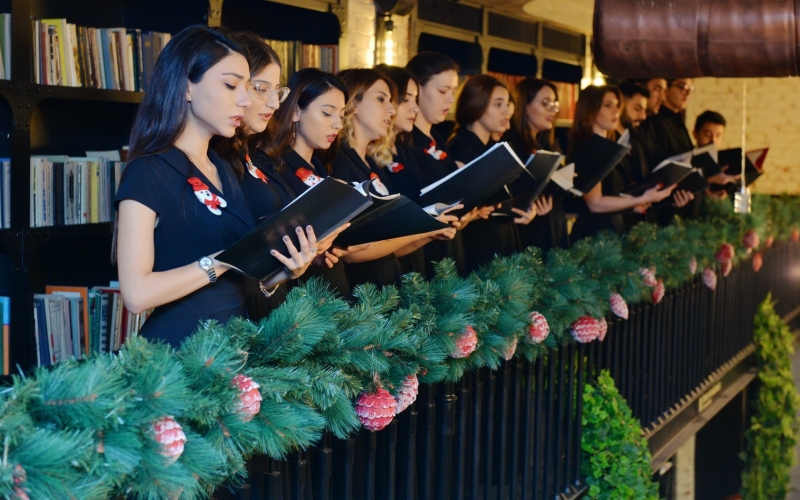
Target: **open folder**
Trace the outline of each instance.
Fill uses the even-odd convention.
[[[697,175],[701,181],[705,182],[692,165],[688,163],[666,160],[660,164],[647,176],[642,181],[635,185],[624,190],[623,194],[634,196],[638,196],[650,189],[659,185],[665,187],[681,183],[691,175]]]
[[[630,150],[630,146],[622,145],[593,133],[592,136],[587,140],[577,142],[567,161],[575,164],[575,171],[578,175],[574,182],[574,189],[581,194],[587,193],[605,178]]]
[[[763,172],[763,162],[762,153],[765,159],[766,153],[765,149],[757,151],[749,152],[745,155],[745,183],[749,186],[759,178]],[[742,148],[733,148],[731,149],[723,150],[719,152],[719,163],[721,167],[728,167],[725,173],[729,175],[738,175],[742,173],[741,163],[742,161]],[[759,160],[760,165],[758,166],[751,160],[751,154]]]
[[[523,164],[506,142],[501,142],[493,146],[483,154],[449,175],[427,186],[420,191],[420,205],[428,205],[440,202],[453,203],[460,199],[464,209],[452,212],[455,215],[461,215],[496,198],[498,193],[503,191],[505,185],[510,183],[526,171]]]
[[[382,197],[372,194],[372,204],[351,221],[351,226],[341,233],[335,240],[335,245],[343,247],[431,232],[447,228],[449,224],[438,221],[435,217],[439,215],[443,210],[453,206],[422,208],[405,196],[398,194]]]
[[[368,195],[370,181],[366,181],[356,188],[335,179],[328,177],[304,192],[279,212],[259,224],[245,236],[218,255],[216,259],[242,274],[260,280],[268,278],[283,269],[283,264],[269,253],[272,248],[287,256],[286,244],[282,240],[283,236],[289,236],[297,249],[301,248],[294,228],[312,225],[318,241],[329,235],[335,230],[352,219],[372,204],[372,198]]]
[[[525,164],[526,172],[519,176],[509,187],[514,200],[514,206],[521,208],[527,208],[543,191],[555,172],[561,164],[563,159],[563,154],[540,150],[533,154],[529,157]]]

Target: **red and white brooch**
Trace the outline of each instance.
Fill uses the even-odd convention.
[[[253,177],[260,180],[267,185],[268,181],[266,176],[253,164],[248,154],[245,154],[245,162],[247,169],[248,173]]]
[[[388,196],[389,192],[385,185],[381,181],[379,177],[376,173],[372,172],[370,174],[370,180],[372,180],[372,185],[377,193],[382,196]]]
[[[307,186],[311,187],[319,183],[322,179],[318,176],[312,171],[308,169],[301,167],[295,171],[295,175]]]
[[[397,173],[401,171],[405,168],[404,165],[398,162],[393,162],[387,165],[387,169],[392,173]]]
[[[447,158],[447,153],[443,151],[436,148],[436,141],[432,139],[429,147],[423,150],[428,154],[434,158],[438,160],[443,160]]]
[[[222,214],[220,208],[224,208],[227,206],[227,202],[221,197],[211,192],[208,185],[207,185],[197,177],[192,177],[187,179],[187,181],[192,187],[195,195],[201,203],[202,203],[208,208],[210,212],[218,216]]]

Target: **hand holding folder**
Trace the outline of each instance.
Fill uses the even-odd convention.
[[[578,175],[574,182],[574,189],[582,195],[589,192],[609,174],[613,168],[617,166],[631,148],[593,133],[590,138],[576,143],[567,161],[575,164],[575,171]]]

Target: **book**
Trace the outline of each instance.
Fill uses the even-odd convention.
[[[690,164],[676,161],[665,160],[640,182],[624,190],[623,194],[634,196],[638,196],[650,189],[659,185],[665,187],[680,183],[689,176],[696,172],[695,168]]]
[[[335,246],[345,247],[435,231],[447,228],[448,224],[439,221],[425,210],[405,196],[398,194],[382,197],[371,194],[373,203],[351,221],[351,226],[341,233],[335,240]]]
[[[356,189],[345,183],[331,178],[326,178],[304,192],[279,212],[259,224],[249,233],[217,256],[217,260],[227,264],[240,273],[259,280],[265,279],[282,270],[284,265],[269,253],[270,249],[275,249],[286,255],[286,246],[282,240],[283,236],[289,236],[295,246],[299,249],[299,241],[295,231],[296,227],[304,228],[308,225],[312,226],[319,241],[366,209],[372,202],[368,192],[370,182],[366,181]]]
[[[727,169],[722,171],[729,175],[740,175],[742,172],[742,148],[733,148],[719,151],[719,165],[724,169],[727,165]],[[763,173],[763,161],[762,168],[758,168],[749,157],[746,153],[744,156],[745,162],[745,171],[744,180],[746,185],[748,186],[755,182]],[[741,185],[740,181],[735,185]]]
[[[747,157],[754,165],[759,171],[763,172],[764,165],[766,157],[770,148],[767,147],[753,150],[746,152]]]
[[[82,347],[79,352],[87,353],[89,344],[89,306],[88,293],[89,289],[85,287],[59,286],[54,286],[48,285],[45,290],[47,294],[55,295],[59,294],[69,297],[73,297],[78,296],[81,300],[81,309],[80,313],[83,318],[83,324],[82,333],[83,339],[80,343]]]
[[[526,173],[519,176],[509,187],[514,198],[514,206],[527,208],[541,194],[548,183],[561,164],[564,158],[561,154],[543,150],[539,150],[528,158],[525,164]]]
[[[553,172],[550,180],[555,183],[564,190],[576,195],[581,196],[582,194],[574,189],[575,169],[575,163],[571,163]]]
[[[525,172],[525,166],[517,156],[507,142],[500,142],[491,147],[483,154],[456,171],[421,189],[420,194],[420,204],[424,206],[440,202],[452,203],[460,199],[465,208],[452,212],[454,215],[462,215],[477,207],[485,204],[508,184],[512,182]]]
[[[573,183],[574,189],[582,195],[590,191],[605,178],[630,150],[630,146],[624,146],[593,133],[588,140],[577,142],[569,156],[568,161],[575,164],[575,172],[578,174]]]

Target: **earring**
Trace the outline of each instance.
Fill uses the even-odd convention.
[[[296,123],[298,122],[292,121],[292,138],[293,140],[296,139]]]
[[[192,102],[192,100],[191,96],[187,91],[186,97],[186,101],[190,103]]]

